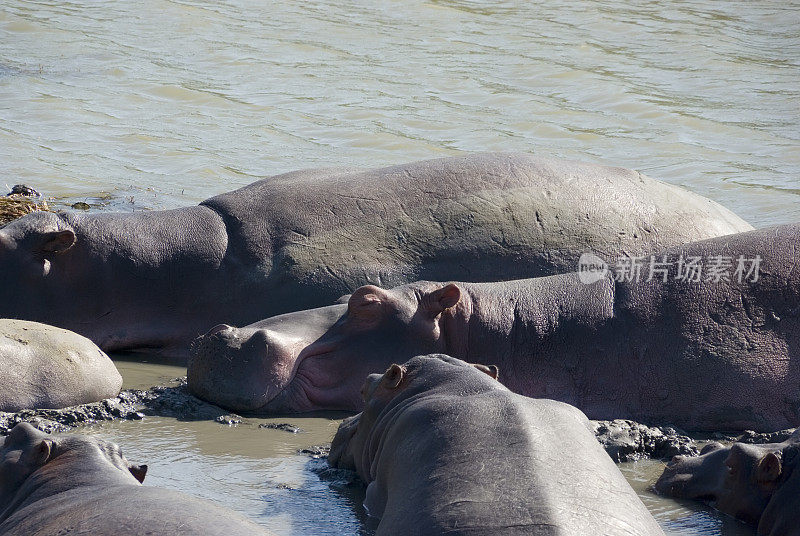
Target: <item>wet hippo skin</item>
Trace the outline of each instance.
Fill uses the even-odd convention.
[[[146,466],[130,465],[115,444],[83,436],[46,435],[26,423],[20,423],[0,443],[0,533],[4,536],[54,536],[66,534],[90,534],[94,536],[194,535],[223,536],[268,535],[265,530],[236,513],[209,502],[174,491],[141,485],[147,470]]]
[[[343,422],[332,443],[329,459],[331,466],[355,470],[367,485],[364,505],[370,515],[380,518],[377,535],[592,535],[663,535],[662,531],[594,437],[586,417],[572,406],[549,400],[537,400],[514,394],[495,380],[497,368],[470,365],[445,355],[418,356],[402,365],[393,364],[384,375],[372,374],[363,386],[364,412]]]
[[[660,494],[679,498],[702,500],[711,504],[720,511],[757,526],[758,536],[800,536],[800,432],[796,432],[784,442],[754,445],[739,443],[726,447],[718,443],[709,443],[698,457],[675,456],[654,486]]]
[[[274,317],[243,328],[220,326],[195,343],[188,372],[189,387],[197,396],[237,411],[305,411],[322,408],[361,409],[360,378],[421,353],[441,352],[469,361],[497,365],[504,373],[500,380],[515,393],[560,400],[576,406],[593,419],[623,418],[675,425],[691,430],[748,429],[770,431],[800,426],[800,269],[796,268],[800,241],[800,223],[726,236],[660,251],[658,257],[761,257],[757,281],[730,275],[729,280],[692,282],[676,279],[676,266],[672,264],[666,280],[616,281],[609,273],[586,285],[576,273],[496,283],[436,283],[423,281],[388,289],[370,285],[359,288],[342,304]]]
[[[523,154],[477,154],[370,170],[314,169],[274,176],[207,200],[197,206],[173,210],[119,214],[110,213],[38,212],[21,218],[0,229],[0,316],[48,323],[85,335],[106,351],[135,350],[185,356],[190,341],[218,323],[243,325],[277,314],[330,304],[338,297],[368,283],[393,286],[421,279],[487,281],[546,275],[573,270],[581,253],[590,250],[611,256],[624,252],[632,253],[753,229],[745,221],[708,199],[626,169],[547,159]]]

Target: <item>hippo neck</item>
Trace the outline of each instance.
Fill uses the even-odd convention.
[[[609,277],[589,285],[581,283],[575,273],[547,277],[496,283],[457,283],[462,291],[462,297],[457,307],[443,320],[441,325],[447,353],[466,361],[497,365],[503,371],[503,366],[508,366],[507,370],[518,370],[520,354],[533,355],[537,345],[556,334],[565,324],[579,324],[594,327],[612,317],[614,313],[615,287],[613,279]]]
[[[60,217],[73,228],[78,236],[78,244],[90,242],[92,251],[107,258],[112,256],[134,261],[138,264],[157,265],[173,258],[179,258],[187,254],[197,255],[198,248],[208,250],[201,253],[219,262],[221,253],[227,248],[227,233],[222,217],[211,208],[200,206],[161,211],[128,213],[98,213],[90,214],[60,213]]]
[[[115,467],[110,467],[109,462],[90,458],[92,453],[69,451],[54,458],[45,465],[32,473],[13,496],[4,509],[0,511],[0,525],[16,512],[36,502],[58,494],[83,487],[98,487],[105,489],[115,486],[126,485],[136,485],[131,475],[127,475]]]

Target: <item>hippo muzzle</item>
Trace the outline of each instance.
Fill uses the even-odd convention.
[[[222,324],[214,327],[209,332],[195,340],[192,345],[187,372],[190,391],[198,397],[231,410],[243,412],[258,410],[264,406],[282,390],[291,378],[295,355],[283,345],[280,336],[266,329],[246,329]]]
[[[720,443],[710,443],[703,448],[700,456],[690,457],[679,455],[673,457],[656,483],[654,487],[659,494],[679,498],[699,500],[712,503],[717,501],[724,489],[724,483],[719,468],[723,466],[728,454],[727,450]]]

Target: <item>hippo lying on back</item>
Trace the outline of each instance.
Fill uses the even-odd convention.
[[[144,479],[147,467],[130,465],[115,444],[83,436],[47,435],[22,422],[16,426],[0,444],[0,533],[4,536],[55,536],[69,534],[85,534],[95,536],[195,535],[216,536],[241,536],[268,535],[265,530],[235,513],[206,501],[174,491],[139,485]]]
[[[370,515],[381,518],[376,535],[562,535],[663,535],[662,531],[592,434],[586,417],[572,406],[549,400],[535,400],[512,393],[495,380],[497,370],[479,365],[475,367],[444,355],[417,356],[401,366],[394,363],[384,375],[372,374],[363,386],[365,412],[343,422],[331,445],[330,465],[357,471],[367,487],[364,505]]]
[[[93,402],[117,396],[122,385],[122,378],[112,361],[96,345],[86,338],[63,329],[28,321],[0,319],[0,411],[15,412],[24,409],[59,408]]]
[[[587,285],[577,273],[499,283],[443,283],[419,282],[387,290],[371,285],[357,289],[345,304],[274,317],[241,329],[219,325],[194,344],[188,372],[189,387],[197,396],[237,411],[305,411],[324,408],[360,409],[359,378],[423,352],[442,352],[465,360],[496,365],[504,371],[502,382],[513,391],[530,396],[552,398],[575,405],[593,419],[625,418],[669,423],[693,430],[739,429],[776,430],[800,425],[800,275],[796,257],[800,247],[800,223],[698,242],[659,252],[658,260],[725,257],[734,261],[727,278],[693,281],[678,278],[679,262],[672,262],[665,273],[651,280],[616,280],[609,272]],[[737,258],[759,259],[759,271],[741,279],[734,272]]]
[[[757,526],[759,536],[800,536],[800,429],[785,442],[754,445],[739,443],[726,447],[718,443],[709,443],[698,457],[675,456],[655,485],[656,492],[677,498],[702,500],[709,502],[720,511]]]
[[[544,159],[528,155],[484,154],[420,162],[374,170],[333,169],[305,170],[272,177],[185,209],[127,214],[33,213],[0,228],[0,316],[40,321],[82,333],[106,350],[152,350],[182,355],[192,339],[220,322],[242,325],[280,313],[324,305],[368,282],[392,286],[420,279],[483,281],[548,275],[573,269],[581,252],[591,250],[607,255],[636,252],[752,229],[747,223],[712,201],[625,169]]]

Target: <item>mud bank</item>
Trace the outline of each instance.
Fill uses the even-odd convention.
[[[94,403],[55,410],[25,410],[14,413],[0,412],[0,434],[5,434],[18,423],[25,421],[45,432],[58,432],[101,422],[120,420],[141,420],[149,416],[170,417],[183,421],[209,420],[218,422],[222,426],[248,426],[274,429],[295,434],[303,430],[291,423],[266,423],[255,418],[233,414],[219,407],[201,400],[189,394],[185,377],[147,389],[124,389],[117,397]],[[652,426],[628,420],[619,419],[611,421],[591,421],[597,438],[615,462],[626,462],[649,458],[668,459],[675,455],[696,455],[704,442],[709,440],[760,443],[780,441],[788,437],[794,430],[784,430],[768,433],[745,432],[728,434],[720,433],[708,434],[690,433],[668,425]],[[327,453],[325,445],[308,448],[306,453],[315,457],[324,457]]]

